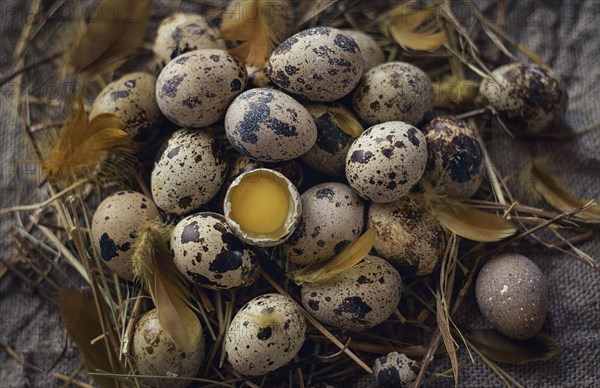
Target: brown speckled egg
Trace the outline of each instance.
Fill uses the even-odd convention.
[[[154,92],[156,84],[156,78],[151,74],[140,72],[125,75],[119,79],[107,85],[97,97],[93,104],[90,116],[90,120],[103,113],[114,113],[125,125],[125,129],[132,137],[135,143],[139,145],[145,145],[152,141],[157,135],[157,124],[162,115],[155,98]]]
[[[347,34],[337,29],[329,27],[315,27],[300,32],[292,36],[278,46],[270,57],[267,68],[269,76],[275,84],[290,93],[301,96],[312,101],[333,101],[341,98],[351,92],[359,81],[363,71],[364,59],[356,42]]]
[[[514,339],[527,339],[533,337],[542,327],[546,316],[548,293],[546,279],[538,267],[527,257],[517,254],[504,254],[489,261],[483,266],[477,278],[475,290],[477,303],[481,312],[492,324],[497,330]]]
[[[223,50],[213,49],[203,49],[189,52],[177,57],[167,64],[158,77],[156,88],[156,99],[161,110],[166,117],[173,122],[184,127],[201,128],[212,124],[222,118],[232,100],[245,89],[247,81],[247,75],[245,67],[239,60]]]
[[[160,221],[160,215],[153,201],[140,193],[132,191],[121,191],[111,195],[103,200],[97,208],[92,220],[92,240],[96,249],[107,266],[123,279],[133,280],[135,276],[131,259],[133,254],[133,249],[137,238],[144,229],[146,221]]]
[[[471,127],[464,121],[451,116],[433,118],[423,129],[426,136],[428,151],[428,163],[425,175],[435,184],[442,187],[444,194],[460,198],[469,198],[475,194],[483,181],[484,157],[479,137],[477,130]]]
[[[364,58],[364,71],[365,73],[372,68],[384,62],[385,58],[384,54],[380,46],[375,41],[375,40],[365,33],[357,30],[341,30],[355,40]]]
[[[365,330],[384,322],[395,310],[400,300],[402,281],[399,274],[390,263],[376,256],[367,255],[362,261],[353,267],[329,280],[321,283],[304,284],[301,291],[302,303],[309,313],[320,321],[341,329],[358,330]]]
[[[205,356],[205,346],[204,337],[201,332],[191,352],[185,352],[178,348],[165,332],[160,323],[157,310],[153,309],[143,315],[137,323],[133,335],[132,345],[133,355],[138,374],[142,375],[195,377],[198,370],[202,364]],[[189,385],[190,380],[160,379],[143,379],[144,383],[156,387],[182,388]]]
[[[358,116],[370,125],[391,121],[399,120],[414,125],[418,124],[424,118],[425,114],[433,109],[435,100],[434,90],[431,81],[423,71],[411,64],[400,62],[389,62],[377,66],[368,71],[362,78],[353,94],[353,106]]]
[[[229,107],[225,119],[225,128],[229,141],[236,150],[242,154],[264,162],[279,162],[293,159],[305,153],[313,147],[317,138],[317,130],[312,117],[304,107],[293,98],[277,90],[266,88],[256,88],[244,92],[233,101]]]
[[[317,103],[304,105],[313,118],[317,128],[317,139],[315,144],[307,153],[302,156],[302,160],[312,168],[318,171],[335,176],[344,176],[345,170],[345,161],[348,150],[354,139],[354,138],[340,129],[332,114],[342,114],[354,116],[349,110],[339,103]]]
[[[356,139],[349,149],[346,160],[346,176],[350,185],[361,196],[374,202],[392,202],[404,197],[420,179],[425,169],[427,161],[427,146],[425,137],[419,130],[408,124],[398,121],[379,124],[371,127],[362,133],[360,137]]]
[[[224,216],[216,213],[204,212],[189,216],[180,221],[172,231],[171,240],[171,247],[174,257],[174,262],[178,269],[191,281],[200,286],[213,289],[226,289],[247,286],[253,283],[259,277],[259,266],[257,254],[248,247],[235,236],[225,220]]]
[[[187,130],[179,130],[172,135],[159,152],[151,176],[151,186],[153,198],[158,207],[170,213],[181,214],[188,213],[211,200],[218,192],[225,178],[227,169],[223,148],[213,134],[206,130],[195,131]]]
[[[514,63],[499,67],[492,72],[490,76],[483,79],[480,85],[480,91],[481,103],[492,109],[507,126],[518,131],[537,133],[550,127],[561,119],[566,109],[567,103],[567,95],[565,87],[556,73],[549,69],[544,67],[519,63]]]
[[[293,359],[303,345],[305,339],[306,323],[300,308],[294,301],[287,297],[277,294],[266,294],[253,299],[243,306],[233,319],[226,333],[224,348],[228,360],[234,370],[243,375],[258,376],[275,370],[283,366]]]
[[[175,13],[163,19],[157,29],[156,36],[153,49],[157,57],[161,60],[164,65],[181,54],[200,49],[226,49],[226,44],[222,38],[219,30],[208,23],[202,15],[190,13]]]
[[[301,195],[302,205],[302,214],[297,228],[284,244],[284,250],[289,260],[297,264],[306,265],[329,259],[342,250],[346,245],[355,240],[361,235],[364,225],[364,205],[362,199],[355,194],[351,187],[342,183],[331,182],[316,185],[307,190]]]
[[[434,217],[429,214],[416,196],[410,194],[397,201],[384,204],[374,203],[370,206],[368,214],[368,227],[376,229],[377,235],[373,246],[378,255],[392,263],[402,274],[426,275],[432,273],[444,252],[444,244],[443,231]]]

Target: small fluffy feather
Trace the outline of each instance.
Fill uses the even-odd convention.
[[[433,6],[420,10],[412,8],[404,4],[402,4],[390,11],[382,22],[381,27],[382,31],[386,36],[391,37],[404,49],[411,49],[421,51],[434,51],[440,48],[443,44],[446,38],[438,20],[432,20],[436,17],[437,7]]]

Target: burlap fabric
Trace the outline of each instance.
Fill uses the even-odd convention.
[[[566,121],[576,131],[600,122],[600,47],[598,43],[600,4],[597,0],[577,1],[515,1],[506,0],[506,23],[509,32],[544,58],[562,78],[568,87],[569,103]],[[597,274],[581,263],[562,255],[546,251],[529,254],[547,275],[549,287],[549,304],[546,328],[561,345],[558,355],[550,361],[519,366],[502,366],[526,387],[585,387],[598,386],[600,378],[600,282]],[[60,324],[56,308],[30,292],[14,276],[6,275],[0,280],[0,341],[14,349],[28,362],[46,370],[53,367],[50,374],[38,373],[0,351],[0,387],[36,386],[41,387],[59,385],[52,373],[70,374],[77,363],[77,354],[71,343],[65,348],[65,333]],[[487,142],[492,158],[497,164],[502,176],[510,177],[508,182],[517,194],[522,195],[515,180],[522,165],[535,156],[549,155],[552,163],[568,186],[581,197],[597,198],[600,191],[600,131],[593,131],[572,139],[552,140],[513,140],[498,130]],[[41,176],[39,167],[33,161],[31,148],[23,136],[23,121],[11,113],[15,92],[14,85],[8,84],[0,89],[0,132],[1,136],[0,207],[35,201],[45,196],[34,189]],[[3,76],[11,71],[16,43],[30,11],[32,1],[6,0],[0,3],[0,72]],[[483,387],[502,386],[500,381],[478,358],[472,365],[461,345],[461,358],[467,363],[460,376],[460,387]],[[465,303],[457,321],[463,328],[482,328],[490,326],[480,316],[472,297]],[[56,35],[38,36],[27,57],[27,63],[53,51]],[[25,77],[22,81],[34,95],[56,95],[57,85]],[[5,259],[11,252],[9,232],[16,219],[10,216],[1,218],[2,254]],[[580,247],[596,258],[600,257],[600,239],[596,237]],[[155,19],[176,8],[175,2],[156,1]],[[480,2],[479,6],[489,14],[494,16],[494,2]],[[433,370],[441,371],[448,366],[441,355]],[[452,386],[451,379],[441,379],[431,385]],[[193,7],[193,2],[186,2],[185,7]],[[66,7],[77,7],[74,1]]]

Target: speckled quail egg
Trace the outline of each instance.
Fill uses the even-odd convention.
[[[243,306],[233,319],[226,333],[224,348],[228,360],[234,370],[243,375],[257,376],[273,371],[286,364],[293,359],[303,345],[305,339],[306,323],[300,307],[292,300],[285,296],[277,294],[266,294],[253,299]]]
[[[345,170],[345,160],[349,149],[355,137],[341,129],[339,124],[336,120],[335,115],[347,115],[355,119],[353,114],[349,110],[339,103],[316,103],[304,105],[313,118],[317,129],[317,139],[315,145],[306,153],[302,156],[302,160],[313,169],[328,174],[336,176],[344,176]]]
[[[422,203],[415,195],[410,194],[397,201],[383,204],[374,203],[370,206],[368,214],[368,227],[376,229],[377,235],[373,246],[378,255],[392,263],[402,274],[426,275],[432,273],[443,254],[445,246],[442,229],[434,217],[427,212]]]
[[[172,135],[159,151],[151,176],[151,187],[153,198],[158,207],[170,213],[181,214],[188,213],[211,200],[218,192],[226,176],[227,166],[224,155],[224,150],[214,135],[206,130],[197,131],[185,130],[179,130]]]
[[[385,58],[384,54],[380,46],[375,41],[375,40],[365,33],[357,30],[341,30],[355,40],[364,58],[364,71],[365,73],[372,68],[384,62]]]
[[[156,88],[156,99],[161,110],[166,117],[173,122],[184,127],[201,128],[212,124],[222,118],[230,102],[245,89],[247,81],[247,75],[245,67],[239,60],[223,50],[213,49],[205,49],[188,52],[177,57],[167,64],[158,77]]]
[[[210,25],[208,21],[202,16],[198,14],[188,13],[175,13],[163,19],[157,29],[156,36],[153,49],[157,57],[162,61],[163,65],[180,55],[188,52],[200,49],[227,49],[225,42],[221,37],[218,29]]]
[[[415,184],[419,181],[425,170],[428,156],[425,136],[419,130],[408,124],[398,121],[394,121],[376,125],[369,128],[351,145],[346,158],[346,176],[350,185],[361,196],[374,202],[393,202],[405,196]]]
[[[214,289],[226,289],[247,286],[253,283],[259,277],[259,266],[257,254],[237,238],[227,224],[224,216],[216,213],[204,212],[189,216],[180,221],[172,231],[171,240],[171,247],[174,257],[174,262],[178,269],[191,281],[203,287]]]
[[[307,283],[302,286],[301,295],[303,304],[310,314],[320,321],[341,329],[358,330],[364,330],[375,326],[385,321],[395,310],[400,300],[402,281],[398,272],[386,260],[368,254],[360,263],[329,280],[318,283]]]
[[[396,352],[391,352],[386,355],[375,360],[373,367],[373,374],[377,383],[377,388],[405,388],[412,387],[412,383],[416,380],[419,370],[419,364],[415,361],[411,359],[404,354]]]
[[[401,62],[389,62],[378,65],[367,72],[363,77],[353,93],[352,103],[356,113],[363,120],[370,125],[390,121],[400,120],[413,125],[418,124],[424,118],[426,113],[434,109],[435,95],[431,81],[423,71],[413,65]]]
[[[301,195],[302,205],[302,213],[298,226],[294,232],[283,245],[286,254],[289,260],[297,264],[308,265],[331,258],[351,242],[355,240],[361,235],[364,225],[364,205],[362,199],[355,194],[351,187],[342,183],[331,182],[319,184],[310,188]]]
[[[565,112],[567,104],[567,95],[565,87],[556,73],[549,69],[541,66],[518,63],[514,63],[499,67],[488,76],[483,79],[480,85],[480,103],[492,109],[507,126],[518,131],[536,133],[548,128],[559,121]]]
[[[278,86],[290,93],[301,96],[312,101],[334,101],[350,93],[358,83],[363,72],[364,60],[357,43],[346,33],[332,27],[315,27],[300,32],[287,39],[276,48],[269,59],[267,70],[270,78]]]
[[[428,164],[425,174],[431,182],[443,188],[444,194],[460,198],[469,198],[475,194],[483,181],[484,157],[477,129],[470,127],[468,123],[452,116],[436,117],[428,123],[423,129],[426,137],[428,150]]]
[[[185,352],[178,348],[171,338],[167,335],[160,323],[157,310],[153,309],[143,315],[137,323],[133,335],[132,345],[133,355],[138,374],[142,375],[163,376],[170,376],[195,377],[198,370],[202,364],[205,356],[205,346],[204,337],[201,332],[191,351]],[[149,379],[143,379],[144,383],[156,387],[163,387],[176,388],[189,386],[190,380],[162,379]]]
[[[536,264],[526,257],[518,254],[504,254],[489,261],[483,266],[477,278],[475,290],[477,303],[482,314],[489,320],[496,329],[509,337],[516,339],[527,339],[532,337],[542,328],[546,315],[548,296],[547,283],[543,274]]]
[[[293,159],[305,153],[313,147],[317,138],[317,130],[312,117],[304,107],[293,98],[280,91],[267,88],[256,88],[244,92],[233,101],[227,111],[225,118],[225,131],[232,146],[240,153],[260,161],[269,162],[279,162]]]
[[[227,222],[237,236],[243,241],[249,244],[264,247],[275,246],[285,241],[292,233],[298,224],[302,210],[302,203],[297,188],[282,174],[274,170],[260,168],[242,174],[236,178],[230,186],[225,196],[224,205],[224,214]]]
[[[113,113],[125,124],[125,129],[132,137],[135,143],[139,145],[145,145],[152,141],[157,135],[157,125],[162,115],[155,98],[154,92],[156,84],[156,78],[151,74],[140,72],[134,72],[126,75],[106,86],[97,97],[93,104],[90,115],[90,120],[104,113]]]
[[[147,221],[160,221],[160,214],[152,200],[140,193],[132,191],[121,191],[111,195],[103,200],[95,211],[92,221],[92,240],[96,249],[107,266],[123,279],[133,280],[135,276],[131,259],[137,238],[144,229]]]

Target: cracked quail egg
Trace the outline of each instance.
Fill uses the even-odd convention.
[[[480,103],[492,109],[506,125],[513,129],[524,132],[537,133],[548,128],[561,120],[567,105],[567,95],[565,87],[556,73],[549,69],[541,66],[518,63],[514,63],[499,67],[481,81],[480,88]]]
[[[302,205],[302,213],[298,226],[294,232],[283,245],[286,254],[289,260],[297,264],[308,265],[331,258],[351,242],[355,240],[361,235],[364,225],[364,203],[347,184],[332,182],[319,184],[310,188],[301,195]]]
[[[164,65],[173,59],[184,53],[200,49],[227,49],[225,42],[222,38],[219,30],[211,25],[202,15],[191,13],[176,13],[163,19],[157,29],[156,36],[153,48],[154,52]]]
[[[253,283],[259,276],[259,266],[257,254],[236,237],[226,222],[224,216],[216,213],[204,212],[189,216],[180,221],[173,230],[171,236],[171,251],[173,252],[175,265],[189,280],[200,286],[213,289],[227,289],[247,286]]]
[[[363,77],[353,93],[352,104],[358,116],[368,124],[372,125],[388,121],[402,121],[416,126],[434,106],[435,94],[431,81],[423,71],[413,65],[402,62],[389,62],[378,65],[367,72]]]
[[[350,93],[358,83],[363,72],[364,60],[358,45],[346,32],[330,27],[315,27],[300,32],[290,37],[278,46],[273,52],[269,60],[267,69],[269,76],[274,83],[285,91],[305,98],[312,101],[334,101]]]
[[[215,49],[204,49],[192,51],[181,55],[167,64],[158,77],[156,88],[156,99],[161,110],[168,119],[176,124],[184,127],[197,128],[205,127],[214,123],[223,117],[231,101],[245,89],[247,81],[246,68],[239,60],[223,50]]]
[[[243,241],[249,244],[264,247],[270,247],[280,244],[290,236],[298,224],[302,210],[302,203],[297,188],[282,174],[271,169],[260,168],[242,174],[235,179],[227,191],[224,202],[224,214],[227,222],[237,236]]]
[[[273,371],[286,364],[293,359],[303,345],[305,339],[306,323],[300,307],[292,300],[285,296],[277,294],[267,294],[254,298],[242,307],[232,320],[226,334],[224,348],[227,358],[234,370],[243,375],[257,376]]]
[[[109,84],[100,92],[93,104],[90,114],[90,120],[103,113],[111,113],[116,115],[124,124],[127,131],[138,146],[146,145],[152,141],[158,133],[157,125],[162,115],[154,95],[156,79],[153,75],[141,72],[136,72],[128,74]]]
[[[166,333],[160,323],[157,310],[153,309],[144,314],[137,323],[133,335],[132,345],[133,357],[139,375],[195,377],[197,372],[204,360],[205,346],[204,337],[201,331],[192,351],[185,352],[177,347],[173,341]],[[189,385],[189,380],[162,379],[144,378],[143,382],[154,387],[162,387],[177,388]]]
[[[444,190],[444,194],[460,198],[469,198],[477,192],[483,180],[484,156],[477,131],[466,122],[451,116],[433,118],[423,129],[427,141],[428,153],[428,163],[425,175],[435,184],[441,186]]]
[[[148,221],[160,220],[160,214],[152,200],[140,193],[133,191],[120,191],[109,196],[100,203],[93,216],[91,230],[93,243],[104,263],[120,277],[127,280],[133,280],[135,276],[131,259],[133,254],[133,249],[137,238],[144,228],[144,224]]]
[[[302,303],[311,315],[320,321],[341,329],[356,330],[365,330],[373,327],[385,321],[396,309],[400,300],[402,281],[398,272],[392,265],[385,260],[368,254],[360,263],[340,274],[324,282],[303,284],[301,292]]]
[[[433,216],[428,213],[421,202],[416,196],[410,194],[397,201],[383,204],[377,203],[371,204],[368,214],[368,228],[374,228],[377,234],[373,247],[378,255],[392,263],[402,274],[426,275],[432,273],[443,254],[445,248],[442,228]]]
[[[476,281],[475,291],[477,303],[481,312],[492,324],[495,328],[507,336],[516,339],[527,339],[532,337],[540,331],[545,320],[548,300],[548,292],[546,280],[543,274],[536,264],[526,257],[518,254],[503,254],[487,262],[481,269]]]
[[[380,124],[370,127],[357,138],[351,146],[346,157],[346,176],[351,187],[356,190],[359,195],[374,202],[393,202],[405,196],[415,184],[419,181],[425,170],[428,155],[425,136],[417,129],[410,125],[399,121],[393,121]]]
[[[365,33],[357,30],[341,30],[355,40],[364,58],[364,71],[365,73],[372,68],[384,62],[385,58],[383,51],[375,41],[375,40]]]
[[[179,130],[172,135],[159,151],[151,176],[151,187],[153,199],[158,207],[167,212],[177,214],[185,214],[209,202],[218,192],[225,179],[227,168],[223,148],[213,134],[207,130]]]

